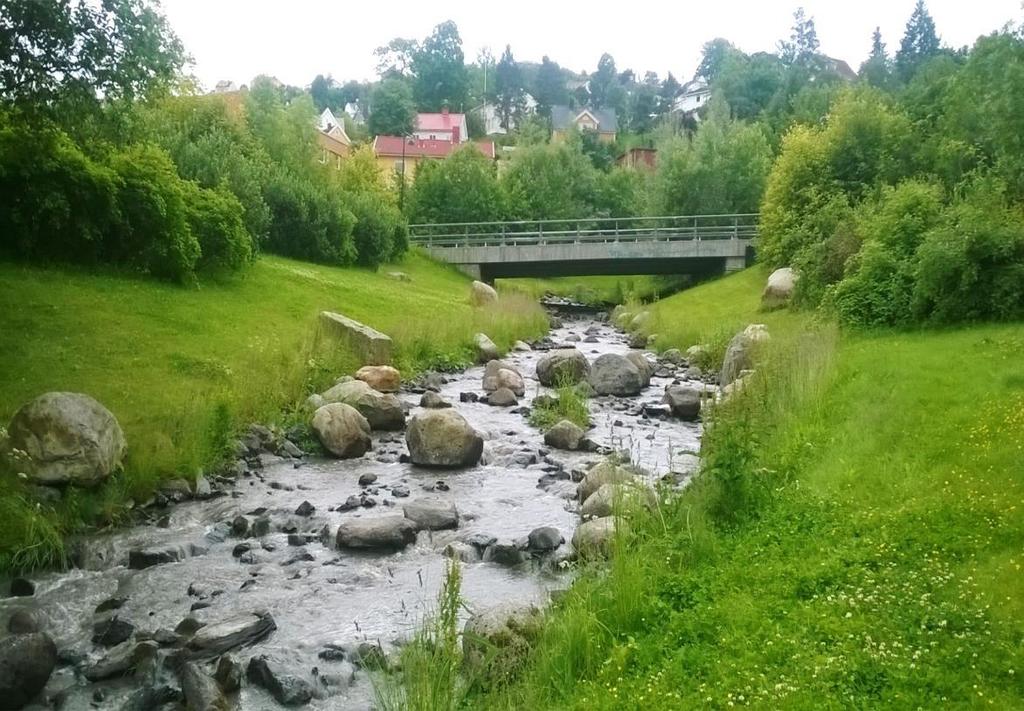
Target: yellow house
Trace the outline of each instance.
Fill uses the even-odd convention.
[[[377,135],[373,143],[373,151],[378,164],[387,175],[404,174],[406,181],[414,179],[416,169],[420,162],[427,160],[442,160],[465,144],[439,139],[424,139],[412,137]],[[495,144],[489,140],[470,143],[488,158],[495,159]]]
[[[329,109],[325,109],[319,117],[317,138],[320,148],[320,154],[319,159],[321,163],[340,169],[342,160],[351,154],[352,149],[351,140],[347,135],[342,124]]]
[[[584,131],[592,131],[597,133],[600,140],[604,142],[614,142],[617,134],[617,120],[615,112],[610,109],[583,109],[578,111],[571,109],[567,106],[553,106],[551,114],[552,122],[552,142],[563,141],[568,132],[573,129]]]

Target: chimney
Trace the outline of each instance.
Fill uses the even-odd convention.
[[[449,114],[449,109],[447,105],[448,104],[446,104],[442,106],[441,112],[443,116],[448,116]]]
[[[453,125],[452,128],[452,143],[456,144],[460,143],[461,134],[459,125]]]

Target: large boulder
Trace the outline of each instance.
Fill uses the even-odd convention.
[[[424,499],[411,502],[403,507],[403,512],[406,518],[413,522],[418,530],[440,530],[457,528],[459,523],[459,513],[453,503],[437,500]]]
[[[411,461],[415,464],[422,466],[454,468],[459,467],[475,466],[480,460],[483,450],[483,438],[470,425],[463,416],[453,409],[421,411],[410,420],[406,435],[406,442],[410,452]]]
[[[759,345],[768,341],[770,337],[766,324],[750,324],[742,331],[736,334],[730,342],[725,355],[719,381],[721,386],[728,385],[738,378],[743,370],[753,369],[755,352]]]
[[[485,334],[481,333],[474,334],[474,343],[476,351],[476,359],[478,363],[486,363],[492,360],[496,360],[500,357],[500,353],[496,344]]]
[[[299,706],[307,704],[312,700],[315,690],[310,682],[286,671],[284,666],[276,660],[263,655],[250,658],[247,668],[246,675],[250,682],[267,690],[275,699],[278,703],[284,706]]]
[[[579,501],[583,503],[601,487],[606,484],[621,484],[630,482],[634,480],[634,473],[616,463],[613,459],[609,458],[602,461],[589,470],[577,486],[577,493]]]
[[[525,661],[531,642],[542,629],[543,619],[539,610],[533,605],[521,603],[504,603],[474,614],[467,621],[463,629],[463,662],[472,672],[496,684],[511,679]]]
[[[179,674],[183,693],[188,711],[220,711],[229,707],[228,702],[214,678],[207,674],[194,663],[188,661],[182,665]]]
[[[373,518],[360,518],[347,521],[339,527],[336,538],[338,548],[357,549],[373,549],[397,550],[415,542],[417,529],[413,521],[400,515],[387,515]]]
[[[684,385],[670,385],[666,389],[663,401],[668,404],[673,415],[685,420],[696,420],[700,414],[702,401],[701,396],[701,391],[696,388]]]
[[[656,504],[656,496],[650,488],[635,482],[604,484],[583,503],[580,512],[585,519],[607,517],[616,512],[616,507],[621,506],[623,511],[627,511],[637,506],[645,506],[652,509]]]
[[[632,396],[640,393],[646,385],[646,379],[634,363],[628,357],[618,354],[609,353],[599,356],[592,365],[589,380],[590,384],[598,395]]]
[[[572,545],[578,556],[585,558],[594,557],[607,557],[612,551],[616,532],[619,528],[626,529],[625,523],[613,516],[609,516],[584,522],[578,526],[572,538]]]
[[[645,386],[648,385],[655,372],[656,368],[641,351],[636,350],[632,350],[626,353],[626,358],[637,367],[644,382]]]
[[[775,270],[769,277],[762,295],[762,305],[767,309],[779,308],[787,304],[793,294],[797,280],[797,274],[792,268],[786,267]]]
[[[583,353],[574,348],[552,350],[538,360],[536,368],[537,377],[541,384],[549,387],[565,384],[575,384],[587,379],[591,369],[590,365]]]
[[[238,648],[251,645],[267,637],[276,630],[276,623],[270,612],[258,611],[231,616],[209,624],[196,631],[189,641],[188,646],[191,656],[197,659],[212,659]]]
[[[506,388],[510,390],[518,397],[522,397],[525,393],[525,384],[522,377],[514,366],[502,360],[492,360],[487,363],[482,383],[482,389],[487,392],[492,392],[501,388]]]
[[[574,423],[568,420],[561,420],[549,429],[544,436],[544,440],[545,444],[556,449],[567,450],[579,450],[585,441],[585,434],[584,430]]]
[[[52,639],[46,633],[31,633],[8,636],[0,641],[0,705],[7,709],[19,709],[28,704],[45,686],[57,663],[57,649]]]
[[[356,379],[364,382],[377,391],[383,393],[393,393],[399,391],[401,384],[401,376],[399,371],[394,367],[387,365],[369,365],[361,368],[355,374]]]
[[[114,415],[101,404],[87,395],[67,392],[48,392],[21,406],[8,425],[8,438],[0,457],[5,457],[13,470],[25,474],[34,483],[51,485],[74,484],[91,487],[102,482],[120,466],[126,449],[124,434]]]
[[[487,399],[487,403],[493,406],[504,407],[511,407],[517,405],[518,401],[514,392],[506,387],[503,387],[496,390],[489,395]]]
[[[481,306],[498,302],[498,292],[489,285],[480,281],[473,281],[470,288],[470,301],[475,306]]]
[[[366,418],[353,407],[343,403],[331,403],[317,409],[314,414],[311,427],[321,443],[328,452],[338,458],[354,458],[363,456],[371,447],[370,426]]]
[[[344,403],[356,409],[368,422],[372,430],[401,430],[405,425],[405,413],[400,400],[393,394],[379,392],[362,380],[352,380],[338,384],[321,394],[325,403]]]

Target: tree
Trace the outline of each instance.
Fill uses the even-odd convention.
[[[374,55],[377,59],[377,73],[381,78],[406,77],[411,75],[414,57],[419,50],[419,46],[417,42],[411,39],[395,38],[386,45],[374,49]]]
[[[167,85],[176,77],[184,61],[182,45],[161,14],[146,0],[107,0],[101,3],[60,0],[0,0],[0,102],[59,113],[58,104],[77,101],[94,107],[101,96],[104,101],[131,100]]]
[[[675,99],[681,93],[682,89],[681,85],[670,71],[666,78],[661,85],[658,94],[659,105],[658,112],[662,114],[668,113],[672,108]]]
[[[447,21],[436,26],[431,34],[413,55],[412,68],[414,77],[413,92],[418,108],[427,111],[439,111],[445,104],[460,109],[464,108],[468,96],[469,80],[465,65],[461,39],[455,22]]]
[[[605,53],[599,59],[597,69],[590,77],[589,88],[591,108],[597,109],[612,106],[615,100],[615,95],[619,85],[615,62],[611,54]]]
[[[550,118],[552,106],[564,104],[568,102],[568,94],[564,74],[560,66],[545,55],[538,70],[532,93],[537,105],[537,112],[544,117]]]
[[[715,83],[728,57],[741,52],[732,43],[722,38],[716,38],[705,43],[702,52],[702,58],[695,75],[710,83]]]
[[[522,148],[515,153],[503,180],[509,200],[510,210],[513,218],[530,220],[545,219],[577,219],[593,213],[599,174],[577,144],[568,142],[559,144],[539,145]]]
[[[369,130],[372,135],[407,135],[413,131],[415,126],[416,110],[411,89],[406,81],[400,78],[395,77],[383,80],[373,91],[369,121]]]
[[[794,22],[789,42],[783,41],[779,42],[779,53],[783,63],[789,66],[801,66],[808,69],[814,68],[818,60],[819,44],[813,17],[806,17],[803,7],[799,7],[794,13]]]
[[[658,115],[663,112],[664,105],[659,96],[657,84],[653,85],[647,82],[636,85],[629,98],[629,109],[627,113],[627,119],[629,130],[636,133],[643,133],[649,131]]]
[[[497,102],[497,112],[501,126],[507,130],[515,123],[519,121],[525,111],[525,92],[521,71],[512,54],[511,48],[508,44],[495,70],[495,94]]]
[[[461,147],[443,161],[426,161],[416,172],[410,200],[410,219],[415,222],[428,223],[498,221],[506,218],[505,199],[499,185],[495,165],[472,144]]]
[[[859,73],[860,78],[872,86],[883,89],[889,87],[891,75],[891,64],[880,31],[877,26],[872,35],[872,48],[868,59],[861,65]]]
[[[941,48],[934,22],[924,3],[924,0],[918,0],[914,10],[906,26],[900,47],[896,54],[895,65],[898,76],[905,82],[909,81],[923,62],[939,53]]]

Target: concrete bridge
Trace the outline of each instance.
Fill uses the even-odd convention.
[[[751,263],[758,230],[758,214],[684,216],[465,223],[423,224],[410,225],[410,241],[424,248],[433,257],[453,264],[474,278],[488,282],[498,278],[601,275],[664,274],[703,276],[741,269]]]

